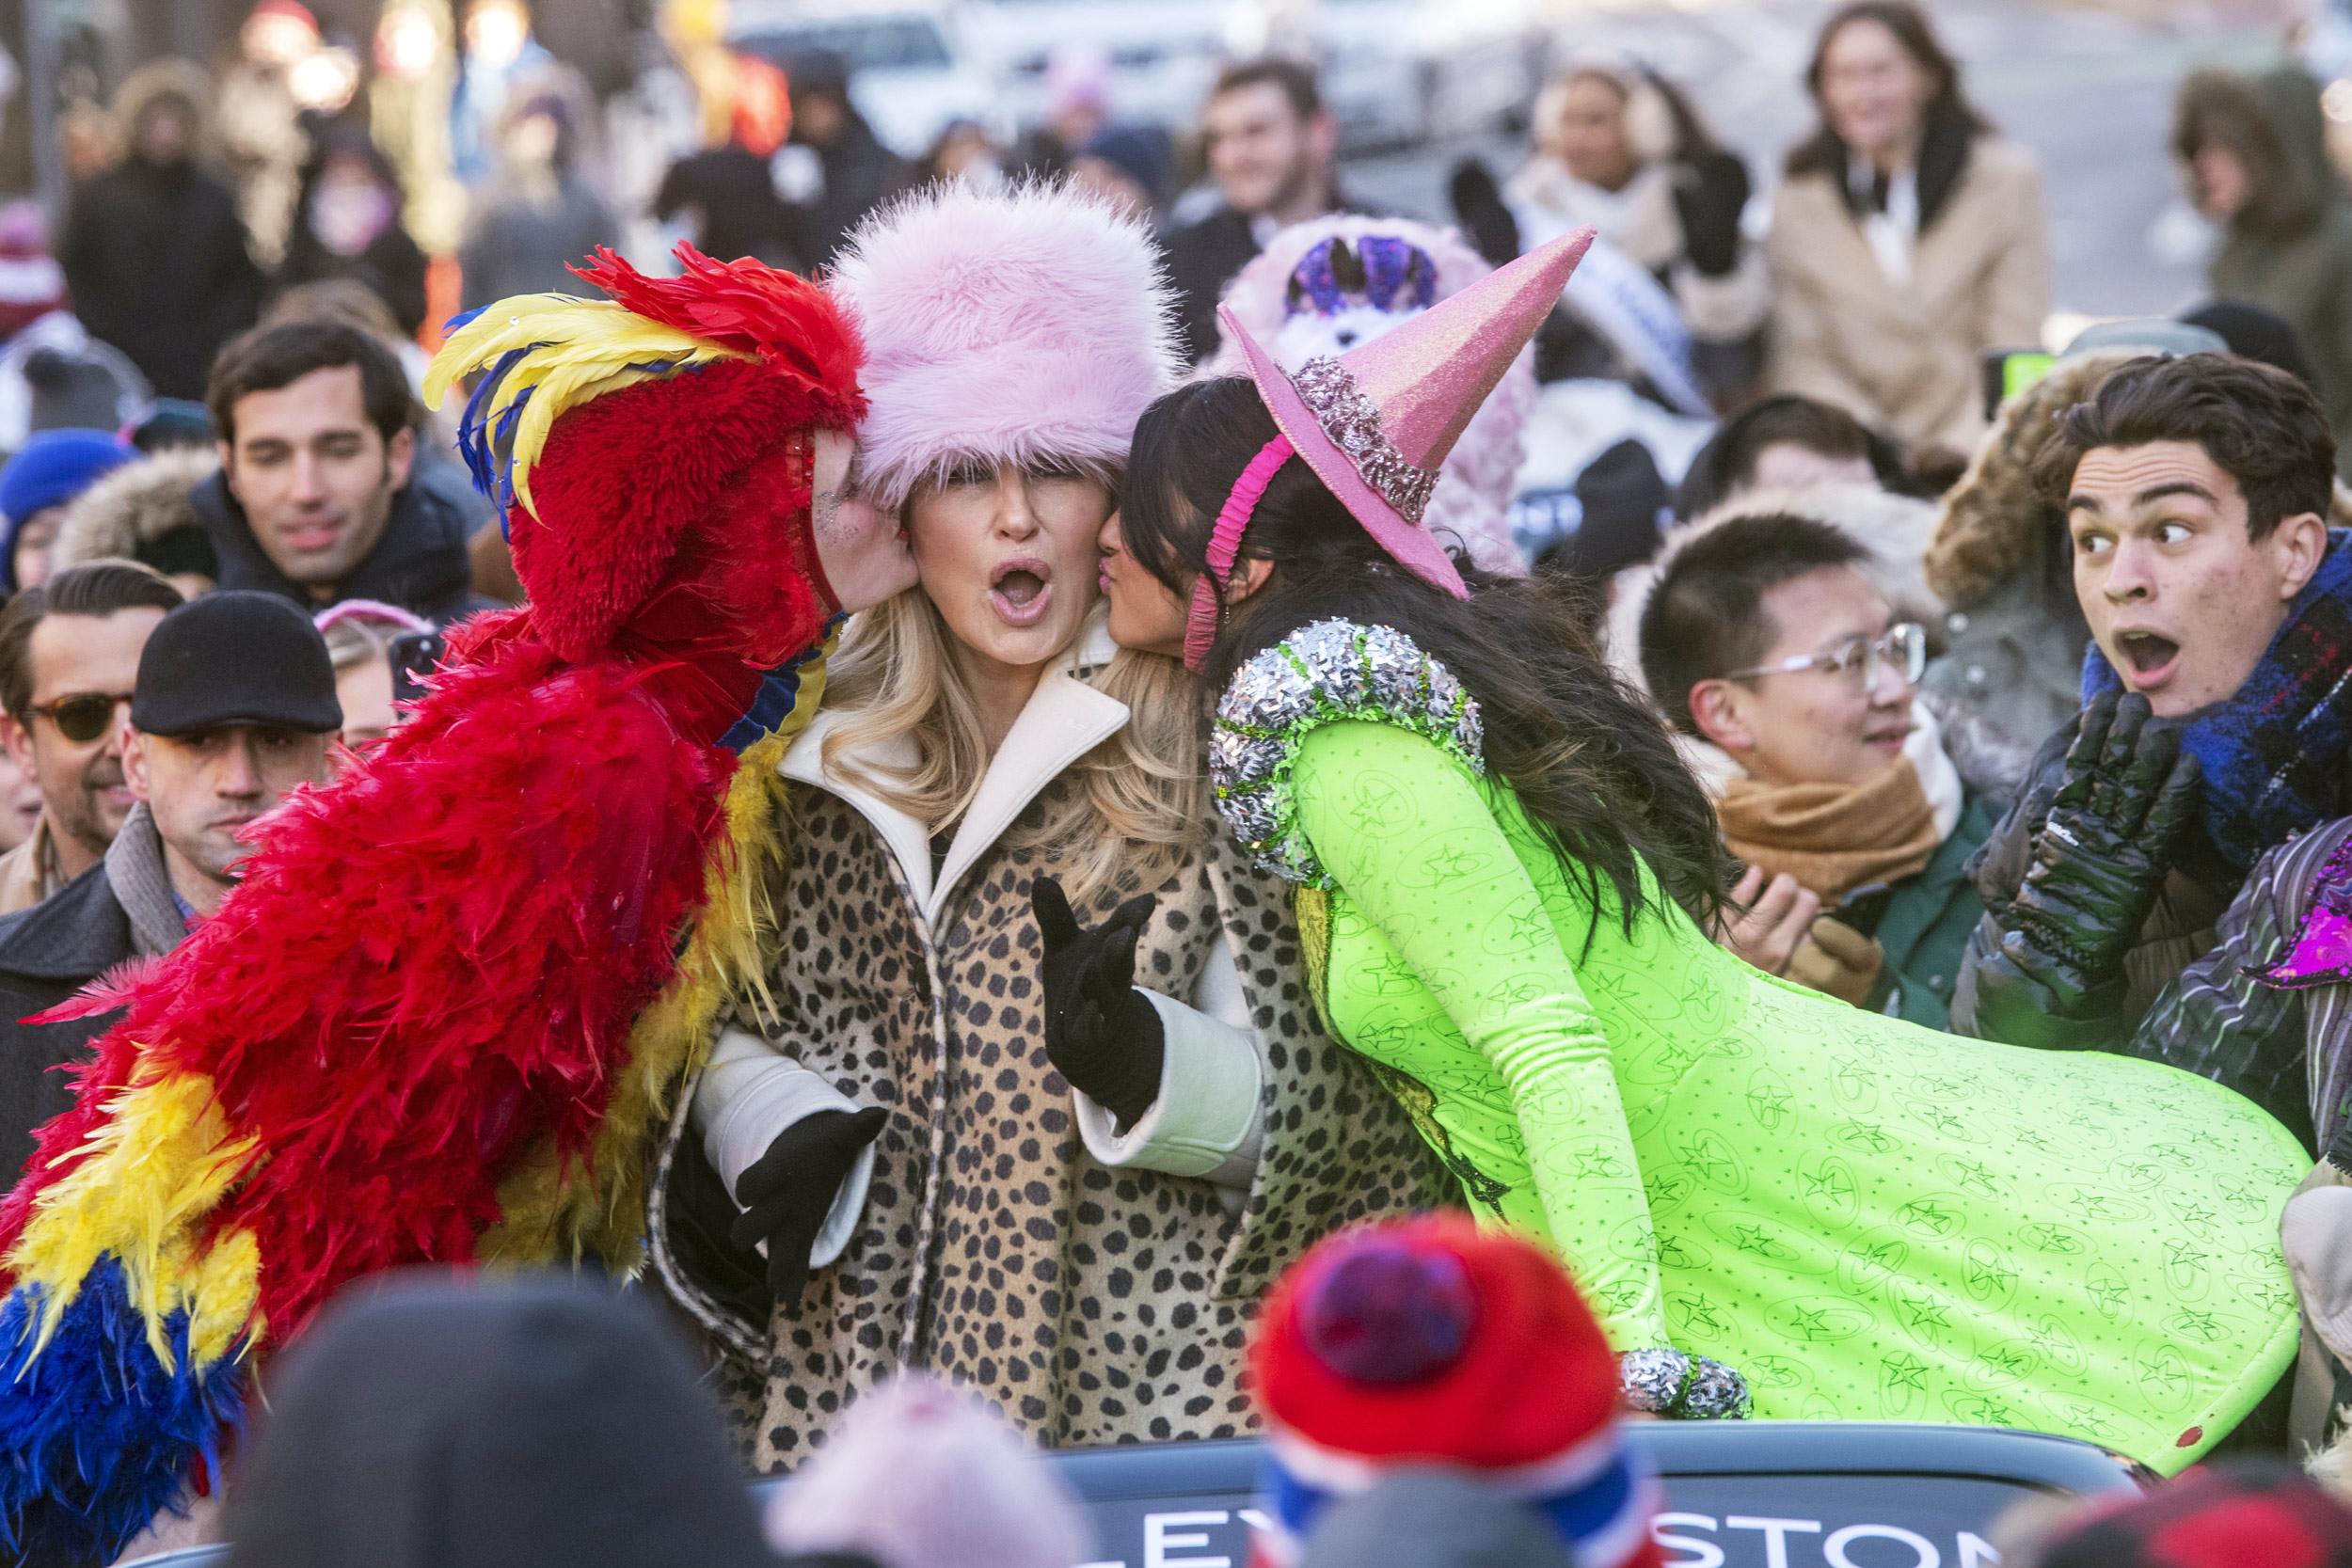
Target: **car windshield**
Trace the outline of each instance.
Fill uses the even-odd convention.
[[[935,22],[918,14],[813,19],[780,27],[764,27],[737,36],[738,45],[772,60],[822,51],[840,55],[850,71],[947,68],[951,63],[949,52]]]

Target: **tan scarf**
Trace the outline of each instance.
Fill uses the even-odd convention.
[[[1736,855],[1772,876],[1786,873],[1830,903],[1854,888],[1913,876],[1926,867],[1941,841],[1934,814],[1913,761],[1901,756],[1860,784],[1804,784],[1774,786],[1742,775],[1731,781],[1718,804],[1725,843]]]

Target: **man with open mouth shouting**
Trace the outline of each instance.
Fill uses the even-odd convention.
[[[2024,796],[1980,853],[1977,872],[1988,912],[1964,959],[1952,1010],[1953,1027],[2020,1044],[2118,1049],[2162,989],[2216,942],[2216,924],[2264,851],[2352,807],[2352,537],[2328,527],[2336,453],[2324,411],[2304,384],[2259,363],[2201,354],[2128,363],[2064,417],[2042,479],[2066,510],[2077,596],[2095,639],[2083,669],[2084,714],[2042,748]]]

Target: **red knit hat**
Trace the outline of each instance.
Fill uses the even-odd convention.
[[[1327,1449],[1384,1460],[1431,1459],[1485,1469],[1508,1469],[1541,1462],[1593,1436],[1614,1419],[1618,1381],[1614,1355],[1593,1315],[1558,1262],[1539,1246],[1508,1233],[1481,1231],[1466,1217],[1435,1213],[1402,1224],[1354,1227],[1317,1247],[1270,1293],[1250,1354],[1256,1396],[1272,1420]]]
[[[1291,1563],[1331,1499],[1367,1490],[1394,1466],[1431,1463],[1480,1472],[1503,1496],[1549,1518],[1582,1563],[1597,1568],[1655,1567],[1661,1557],[1648,1530],[1660,1493],[1641,1456],[1626,1447],[1616,1424],[1618,1364],[1600,1328],[1560,1263],[1544,1248],[1508,1232],[1483,1231],[1460,1214],[1432,1214],[1402,1223],[1359,1226],[1319,1243],[1270,1293],[1249,1352],[1254,1393],[1271,1424],[1258,1560]]]

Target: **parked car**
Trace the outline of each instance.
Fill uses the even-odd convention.
[[[921,158],[951,120],[980,121],[1000,142],[1010,138],[1012,124],[997,104],[989,74],[970,59],[941,11],[903,7],[811,4],[809,0],[733,0],[728,10],[728,40],[739,48],[787,68],[792,56],[825,50],[838,55],[849,64],[850,100],[885,146],[904,158]]]
[[[1322,0],[1313,18],[1314,51],[1321,64],[1323,92],[1340,124],[1343,144],[1352,149],[1482,135],[1523,124],[1549,64],[1548,38],[1528,0]]]
[[[1040,124],[1048,117],[1047,65],[1054,51],[1065,44],[1093,45],[1107,56],[1111,73],[1106,94],[1113,118],[1121,122],[1187,128],[1193,124],[1223,58],[1250,51],[1248,40],[1234,36],[1235,7],[1219,3],[1172,3],[1168,0],[968,0],[955,11],[954,27],[971,60],[992,79],[999,108],[1018,134]]]

